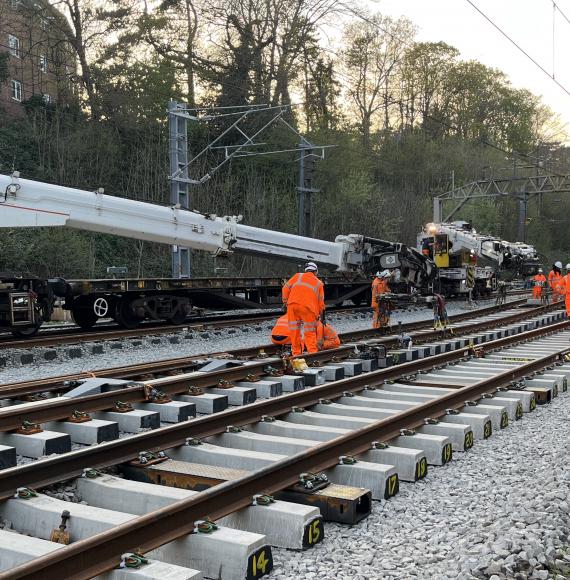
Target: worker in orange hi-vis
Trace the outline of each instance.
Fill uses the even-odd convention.
[[[324,324],[320,321],[317,322],[317,343],[319,350],[337,348],[340,346],[341,342],[334,328],[329,324]],[[271,332],[271,340],[274,345],[291,345],[291,340],[289,335],[287,314],[280,316]]]
[[[553,267],[548,276],[548,287],[550,288],[552,295],[552,302],[557,302],[561,299],[561,294],[559,291],[559,285],[561,281],[562,277],[561,272],[562,268],[562,264],[560,261],[556,261],[553,265]]]
[[[289,329],[288,317],[287,314],[283,314],[277,321],[271,332],[271,340],[273,344],[278,345],[287,345],[291,344]]]
[[[317,328],[317,342],[319,350],[326,350],[340,347],[341,343],[340,339],[336,331],[328,324],[324,324],[319,321]]]
[[[372,283],[372,296],[371,305],[373,309],[373,322],[372,324],[373,328],[380,328],[382,325],[382,320],[383,316],[380,310],[380,305],[379,296],[386,293],[390,292],[388,281],[390,274],[387,270],[381,272],[377,272],[375,278]]]
[[[559,288],[561,292],[565,298],[565,306],[567,318],[570,318],[570,263],[568,263],[565,268],[566,272],[565,276],[561,280],[559,284]]]
[[[296,356],[301,354],[303,350],[303,340],[308,353],[318,353],[317,334],[317,321],[324,316],[325,307],[324,296],[324,284],[317,278],[318,268],[314,262],[308,262],[305,267],[305,272],[295,274],[284,286],[282,290],[282,299],[287,311],[292,348],[292,355]]]
[[[542,297],[543,289],[546,285],[547,280],[543,273],[542,268],[538,268],[538,272],[532,279],[533,289],[532,287],[533,299],[539,299]]]

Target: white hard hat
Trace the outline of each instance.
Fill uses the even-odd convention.
[[[384,270],[380,273],[380,277],[385,278],[389,277],[390,275],[390,271],[388,270]]]
[[[560,261],[556,261],[554,264],[557,268],[562,269],[562,263]]]
[[[318,269],[317,265],[313,262],[308,262],[305,266],[305,271],[318,271]]]
[[[570,263],[568,263],[565,268],[566,270],[570,270]]]
[[[375,275],[375,276],[380,278],[382,275],[380,271],[377,271]]]
[[[538,273],[543,273],[543,269],[541,268],[539,268],[538,271]]]

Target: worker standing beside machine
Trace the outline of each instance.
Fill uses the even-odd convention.
[[[556,261],[553,265],[553,267],[548,276],[548,286],[552,294],[552,302],[558,302],[561,298],[561,294],[559,286],[562,279],[561,272],[562,268],[562,264],[560,261]]]
[[[543,290],[546,284],[547,280],[543,273],[542,268],[539,268],[538,272],[532,279],[533,288],[532,286],[533,299],[541,299],[543,294]]]
[[[313,353],[318,352],[317,335],[317,323],[319,319],[323,320],[325,308],[324,295],[324,284],[317,278],[318,268],[314,262],[308,262],[305,267],[305,272],[295,274],[284,286],[282,290],[282,297],[283,303],[287,310],[288,325],[292,346],[292,355],[296,356],[301,354],[303,350],[303,341],[308,352]]]
[[[380,328],[387,324],[386,315],[390,314],[385,312],[387,305],[382,303],[381,297],[382,295],[390,292],[388,281],[390,274],[387,270],[381,272],[377,272],[372,284],[372,296],[371,305],[374,311],[372,328]]]

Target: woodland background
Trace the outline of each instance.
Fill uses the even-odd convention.
[[[25,117],[12,120],[0,110],[0,173],[19,170],[24,177],[92,190],[102,186],[108,194],[166,204],[169,200],[167,103],[172,99],[195,106],[292,105],[283,118],[315,144],[335,145],[317,165],[315,181],[321,192],[315,195],[313,236],[330,240],[340,233],[359,233],[414,244],[417,232],[431,216],[431,197],[456,185],[487,177],[550,171],[562,174],[569,163],[565,129],[557,116],[529,91],[514,88],[505,74],[475,61],[463,60],[457,49],[442,42],[415,42],[415,27],[409,20],[370,15],[353,4],[330,0],[48,0],[69,18],[66,40],[77,55],[76,105],[60,107],[35,98],[27,102]],[[130,276],[169,276],[171,250],[165,246],[82,232],[47,229],[1,231],[0,270],[25,271],[44,276],[105,277],[106,266],[128,266]],[[191,186],[191,208],[221,214],[243,214],[246,224],[296,233],[297,221],[297,154],[289,153],[233,159],[202,186]],[[529,205],[528,241],[538,246],[547,266],[554,258],[569,262],[568,201],[564,194],[545,195],[541,211],[536,204]],[[502,199],[467,205],[457,218],[472,220],[477,228],[515,241],[517,226],[517,201]],[[288,272],[290,265],[236,256],[225,262],[193,252],[193,276],[212,276],[216,268],[228,267],[227,275],[262,275]],[[226,116],[214,121],[189,124],[190,153],[197,153],[236,118]],[[295,148],[299,138],[281,122],[265,131],[262,140],[275,149]],[[206,173],[219,159],[212,152],[191,170],[197,177]],[[253,133],[269,120],[272,110],[252,115],[247,126]],[[0,83],[9,80],[0,53]],[[238,137],[232,132],[223,143],[231,145]],[[32,3],[30,10],[43,10],[41,3]]]

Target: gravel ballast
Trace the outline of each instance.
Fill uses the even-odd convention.
[[[570,569],[570,517],[570,468],[568,462],[570,443],[570,394],[564,394],[553,403],[538,409],[465,453],[456,453],[452,462],[443,467],[431,468],[425,480],[412,484],[401,484],[400,494],[388,501],[374,502],[372,515],[354,528],[330,523],[325,527],[326,539],[311,551],[300,553],[274,549],[274,579],[334,580],[405,579],[409,578],[441,580],[459,579],[528,580],[553,578],[560,580],[567,578],[556,571]]]

